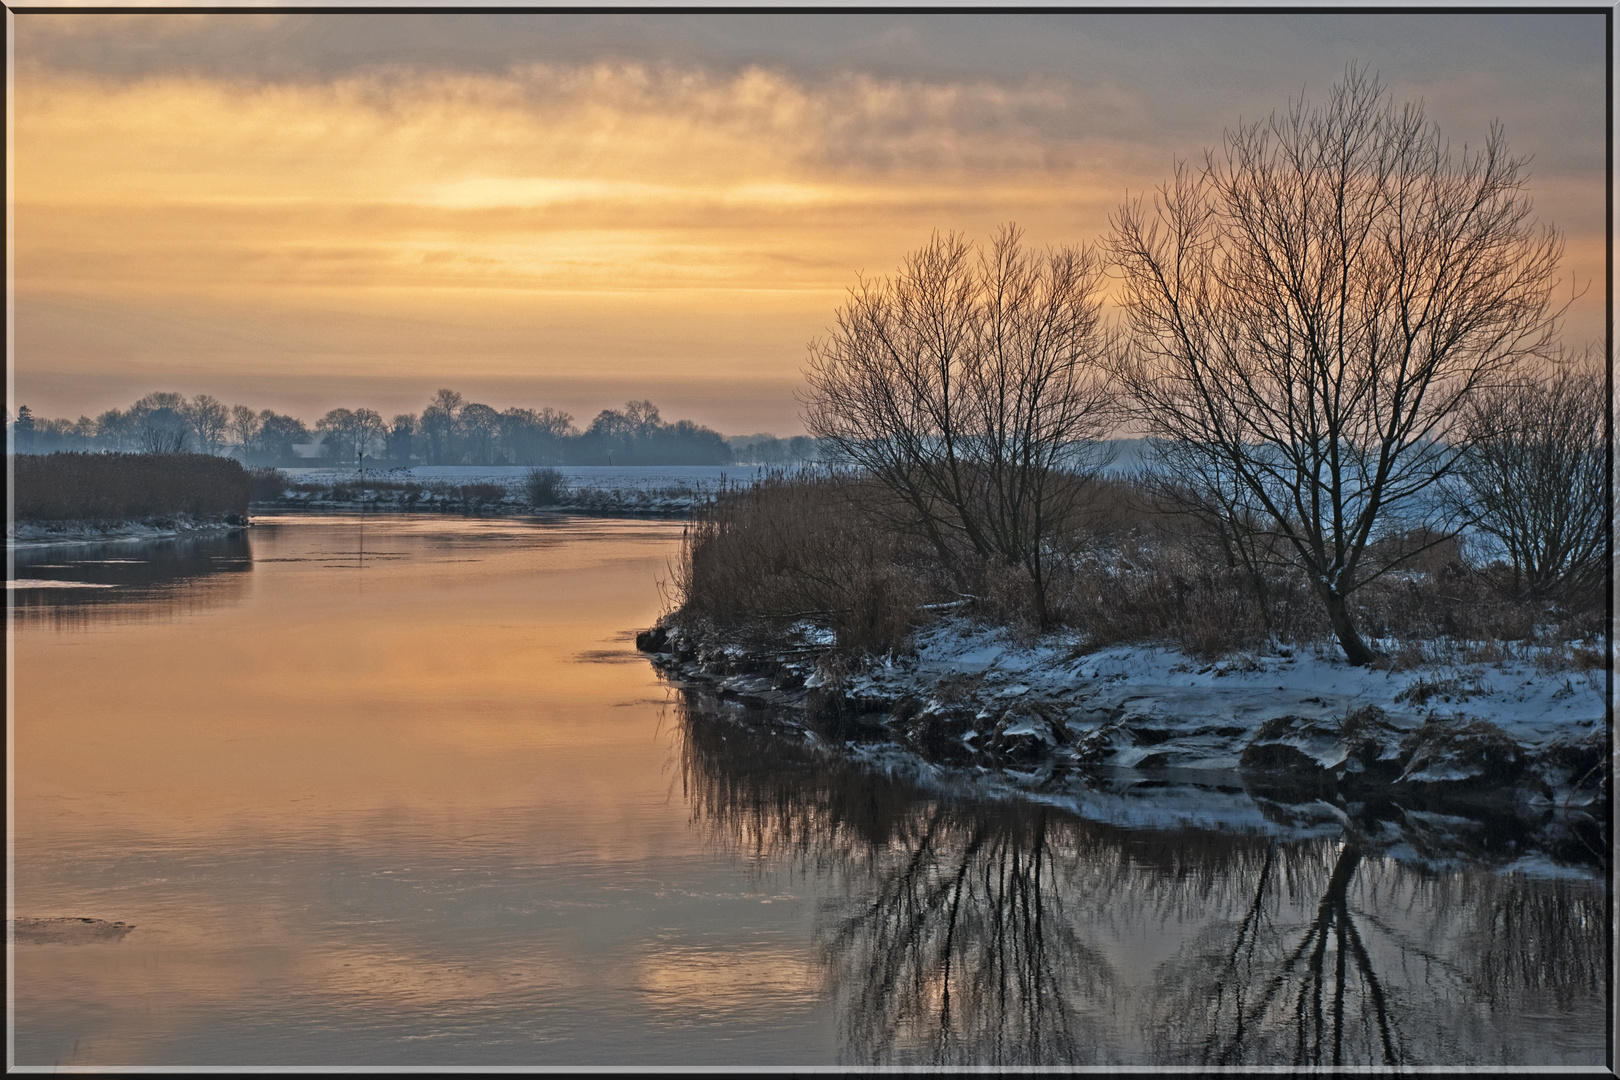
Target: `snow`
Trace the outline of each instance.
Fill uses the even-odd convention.
[[[84,582],[61,580],[44,580],[40,579],[18,580],[7,579],[6,584],[7,591],[22,589],[62,589],[85,588],[116,588],[114,584]]]
[[[439,505],[460,507],[462,499],[450,489],[473,485],[492,485],[505,493],[493,503],[480,503],[482,512],[510,513],[530,511],[526,483],[533,466],[419,466],[391,469],[366,469],[363,475],[353,467],[337,468],[292,467],[280,470],[290,484],[321,485],[326,491],[286,491],[283,502],[306,506],[429,509]],[[684,515],[728,487],[752,485],[766,470],[749,466],[557,466],[564,481],[555,504],[539,508],[547,511],[617,514]],[[375,486],[377,482],[418,484],[426,490],[409,493]],[[342,500],[332,500],[331,490],[341,484],[351,489]]]
[[[1438,867],[1458,858],[1525,873],[1595,873],[1523,859],[1543,847],[1558,857],[1607,785],[1593,770],[1608,757],[1604,671],[1550,671],[1546,646],[1498,663],[1434,663],[1402,671],[1350,667],[1329,646],[1273,649],[1208,662],[1156,644],[1121,645],[1089,652],[1074,634],[1031,638],[957,618],[917,632],[915,654],[869,660],[853,672],[840,663],[817,663],[827,633],[806,622],[776,646],[745,642],[749,675],[725,675],[742,656],[676,624],[669,631],[674,652],[653,659],[675,676],[719,689],[715,709],[742,724],[767,713],[825,748],[954,798],[1035,801],[1123,827],[1215,829],[1273,835],[1354,836],[1397,859]],[[1546,818],[1516,852],[1493,847],[1475,820],[1437,812],[1443,807],[1467,812],[1477,798]],[[866,734],[854,741],[807,715],[792,719],[810,687],[826,688],[861,710]],[[1365,799],[1391,793],[1402,800],[1393,818],[1367,812]],[[1428,656],[1469,656],[1443,642],[1429,642]],[[1406,692],[1418,682],[1455,691],[1424,696]],[[1403,810],[1410,792],[1426,810]]]
[[[762,467],[731,466],[554,466],[570,485],[610,490],[645,491],[684,487],[715,491],[723,484],[749,484],[766,472]],[[403,469],[366,469],[364,478],[409,482],[436,481],[453,484],[495,483],[516,490],[523,485],[534,466],[436,466],[418,465]],[[352,482],[362,478],[354,467],[296,467],[282,467],[281,472],[296,482]]]
[[[1198,729],[1226,726],[1256,727],[1270,718],[1289,716],[1338,720],[1354,709],[1376,704],[1398,728],[1415,729],[1433,717],[1489,720],[1519,743],[1532,746],[1601,729],[1606,714],[1603,672],[1543,674],[1528,657],[1499,664],[1442,665],[1404,672],[1352,667],[1336,656],[1303,648],[1269,655],[1248,654],[1218,662],[1203,662],[1161,645],[1121,645],[1077,656],[1074,639],[1058,636],[1018,644],[1004,631],[948,622],[918,634],[916,658],[858,674],[849,689],[856,694],[934,697],[937,684],[948,676],[977,675],[993,699],[1032,697],[1052,699],[1100,718],[1070,723],[1071,728],[1097,728],[1103,717],[1124,709],[1124,715],[1192,733]],[[1463,700],[1400,700],[1400,694],[1422,678],[1434,683],[1448,678],[1474,688]],[[1311,747],[1312,756],[1324,761],[1343,749],[1330,744]]]
[[[1534,853],[1520,858],[1502,868],[1497,872],[1505,874],[1519,874],[1531,877],[1569,879],[1573,880],[1588,879],[1593,875],[1583,867],[1573,867],[1557,863],[1542,853]]]
[[[7,523],[6,548],[13,551],[57,547],[67,545],[136,542],[236,531],[244,526],[212,521],[195,521],[184,515],[177,515],[171,518],[97,523],[77,521],[51,522],[24,521]]]

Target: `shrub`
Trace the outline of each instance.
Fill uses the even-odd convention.
[[[529,505],[536,507],[542,507],[558,505],[564,501],[568,493],[568,484],[562,473],[557,468],[532,468],[525,477],[524,489]]]
[[[688,529],[675,582],[684,613],[725,625],[760,622],[784,625],[806,619],[832,628],[841,648],[853,651],[892,652],[901,649],[921,614],[919,607],[940,590],[928,580],[934,561],[915,541],[854,511],[851,497],[872,495],[857,481],[805,475],[794,478],[776,476],[749,487],[726,492],[700,511]]]
[[[281,499],[287,487],[287,477],[274,467],[261,467],[248,470],[251,482],[250,500],[255,502]]]
[[[1477,395],[1465,415],[1471,444],[1460,471],[1462,500],[1477,515],[1477,528],[1495,539],[1507,553],[1507,572],[1493,575],[1491,581],[1505,595],[1535,599],[1554,597],[1580,605],[1602,605],[1608,566],[1607,536],[1614,509],[1608,488],[1610,458],[1604,435],[1607,398],[1602,370],[1590,364],[1560,371],[1542,379],[1524,378]]]
[[[200,518],[229,515],[246,516],[255,480],[235,459],[199,454],[106,454],[62,452],[48,455],[19,455],[8,458],[13,471],[16,519],[46,521],[79,520],[105,521],[185,514]]]
[[[483,482],[465,484],[453,486],[449,489],[451,496],[469,505],[491,504],[501,502],[507,495],[506,489],[498,484]]]

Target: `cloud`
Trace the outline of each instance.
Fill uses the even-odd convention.
[[[934,227],[987,217],[1063,217],[1087,201],[1096,165],[1118,150],[1100,139],[1092,156],[1048,134],[1060,113],[1073,112],[1071,88],[1051,84],[942,86],[852,77],[815,90],[757,68],[724,79],[709,73],[594,64],[577,70],[534,66],[515,76],[365,77],[324,85],[241,86],[191,78],[156,79],[114,88],[80,78],[30,78],[19,87],[17,131],[18,284],[23,290],[88,284],[136,290],[423,287],[626,289],[657,286],[826,287],[825,271],[847,280],[850,265],[828,253],[850,250],[851,230],[874,226],[888,246],[883,263]]]
[[[333,338],[298,347],[333,371],[466,364],[503,377],[527,361],[573,376],[604,366],[654,376],[676,361],[695,376],[748,368],[786,385],[856,273],[885,273],[938,227],[984,237],[997,223],[1016,219],[1035,243],[1085,242],[1100,236],[1121,196],[1162,182],[1175,156],[1196,156],[1234,122],[1281,107],[1302,88],[1320,96],[1353,54],[1379,68],[1399,97],[1422,96],[1448,135],[1475,143],[1502,116],[1515,151],[1533,154],[1537,211],[1568,231],[1571,276],[1601,277],[1603,229],[1602,51],[1554,17],[922,16],[18,16],[14,130],[18,373],[69,363],[76,336],[60,305],[151,312],[151,335],[124,350],[205,366],[205,348],[176,328],[232,310],[304,340],[300,311],[365,313],[368,339],[316,320]],[[1598,288],[1574,313],[1595,326]]]

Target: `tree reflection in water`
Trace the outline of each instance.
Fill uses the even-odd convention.
[[[825,975],[839,1004],[845,1055],[870,1062],[1009,1064],[1134,1062],[1221,1065],[1349,1065],[1603,1061],[1605,1020],[1603,968],[1607,929],[1602,884],[1591,880],[1541,881],[1471,869],[1440,871],[1409,867],[1344,840],[1116,827],[1030,801],[956,801],[808,748],[797,734],[771,735],[715,715],[715,702],[690,694],[678,707],[681,772],[693,818],[734,850],[831,875],[836,887],[818,928]]]
[[[12,553],[15,578],[22,583],[61,581],[91,586],[71,588],[27,587],[8,589],[8,604],[17,620],[67,630],[87,629],[113,622],[146,622],[177,618],[244,598],[253,566],[252,541],[246,530],[222,535],[19,549]]]
[[[997,807],[992,814],[968,815],[937,804],[928,810],[921,842],[886,853],[874,860],[874,895],[849,902],[825,937],[824,955],[834,982],[851,991],[846,1023],[850,1044],[880,1058],[889,1050],[942,1063],[962,1058],[995,1062],[1096,1061],[1105,1056],[1097,1038],[1107,1027],[1093,1018],[1110,1007],[1117,980],[1107,956],[1085,936],[1090,924],[1066,911],[1065,898],[1086,895],[1085,884],[1065,879],[1065,869],[1105,870],[1062,849],[1063,833],[1049,830],[1050,814],[1039,808]]]
[[[1606,919],[1602,884],[1583,880],[1536,881],[1486,872],[1430,872],[1365,854],[1351,843],[1330,847],[1276,843],[1261,872],[1250,879],[1251,901],[1241,912],[1217,906],[1191,946],[1157,970],[1144,1017],[1154,1058],[1182,1063],[1328,1065],[1571,1061],[1571,1032],[1543,1028],[1531,1015],[1589,1018],[1590,1064],[1602,1061]]]
[[[1345,1065],[1347,1026],[1352,1041],[1348,1059],[1359,1063],[1396,1064],[1402,1060],[1385,990],[1349,909],[1349,889],[1362,857],[1355,845],[1342,845],[1325,884],[1309,886],[1321,894],[1314,915],[1303,934],[1292,934],[1280,927],[1268,889],[1285,888],[1295,900],[1306,881],[1300,865],[1278,866],[1293,861],[1273,843],[1254,885],[1253,900],[1235,926],[1218,923],[1207,928],[1193,952],[1161,967],[1154,993],[1160,1051],[1174,1060],[1224,1065],[1259,1062],[1275,1064]]]

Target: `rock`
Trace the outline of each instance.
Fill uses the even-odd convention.
[[[635,640],[636,647],[639,651],[651,653],[667,653],[671,651],[669,644],[669,633],[667,628],[662,626],[656,626],[650,629],[639,632]]]
[[[51,918],[17,918],[9,921],[9,926],[18,944],[72,944],[117,943],[135,927],[131,924],[88,918],[55,917]]]
[[[1499,727],[1486,721],[1451,721],[1432,719],[1409,737],[1406,767],[1395,783],[1419,785],[1480,788],[1489,791],[1509,790],[1524,774],[1528,763],[1523,749]]]
[[[1390,778],[1399,772],[1404,757],[1401,739],[1404,733],[1389,722],[1385,713],[1375,705],[1350,712],[1340,721],[1287,715],[1270,719],[1262,724],[1241,753],[1240,766],[1246,769],[1286,772],[1301,771],[1310,774],[1331,773],[1340,778],[1355,774],[1357,779]]]
[[[1575,789],[1601,791],[1608,779],[1607,763],[1610,750],[1608,735],[1603,729],[1597,729],[1584,735],[1559,739],[1547,745],[1535,758],[1534,768],[1550,786]]]
[[[930,762],[949,764],[960,764],[972,759],[974,752],[964,740],[971,726],[965,718],[936,711],[918,711],[904,707],[910,699],[904,699],[891,715],[896,717],[903,740]]]
[[[1116,718],[1083,733],[1074,744],[1077,763],[1087,766],[1099,766],[1107,764],[1120,751],[1135,745],[1131,732],[1120,719]]]
[[[981,744],[988,752],[1008,761],[1027,764],[1044,760],[1061,741],[1052,719],[1040,710],[1021,705],[1005,712]]]

